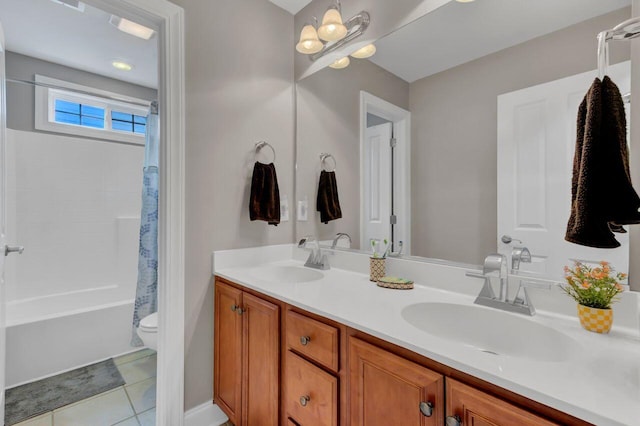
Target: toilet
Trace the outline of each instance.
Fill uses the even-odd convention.
[[[157,344],[158,318],[158,314],[159,313],[155,312],[141,319],[139,326],[137,329],[137,333],[140,338],[143,342],[145,346],[149,348],[157,351]]]

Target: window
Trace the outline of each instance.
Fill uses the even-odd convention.
[[[148,113],[148,101],[128,97],[41,76],[37,76],[35,80],[57,88],[36,87],[36,129],[76,135],[114,141],[143,144],[146,130],[146,117]],[[114,96],[123,100],[113,100]]]

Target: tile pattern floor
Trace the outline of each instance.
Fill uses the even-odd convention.
[[[156,352],[148,349],[144,349],[113,359],[125,381],[125,385],[81,401],[74,403],[37,417],[15,425],[22,426],[155,426],[156,374]]]

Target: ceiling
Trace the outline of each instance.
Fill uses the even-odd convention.
[[[383,38],[376,42],[378,51],[370,60],[410,83],[420,79],[470,61],[583,21],[631,5],[631,0],[478,0],[471,3],[460,3],[453,1]]]
[[[297,13],[313,0],[269,0],[269,1],[287,11],[293,15],[297,14]]]
[[[158,78],[158,56],[156,35],[147,41],[122,32],[108,22],[111,15],[85,4],[84,13],[50,0],[0,0],[0,21],[4,29],[7,50],[109,77],[152,88],[157,88]],[[133,65],[132,71],[119,71],[110,64],[115,60],[120,60]]]

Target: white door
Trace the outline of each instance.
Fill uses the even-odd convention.
[[[573,244],[563,240],[570,211],[572,166],[575,147],[577,110],[580,103],[598,73],[592,71],[498,96],[498,236],[498,251],[509,256],[512,246],[501,243],[501,236],[508,235],[519,240],[532,252],[532,264],[521,264],[521,269],[542,273],[547,276],[559,278],[563,277],[563,267],[577,260],[588,264],[607,259],[619,272],[628,272],[629,248],[628,234],[615,234],[622,247],[614,249],[597,249]],[[625,62],[609,67],[609,74],[624,95],[630,91],[630,62]]]
[[[6,108],[5,67],[5,52],[4,35],[1,23],[0,26],[0,249],[0,290],[0,422],[4,425],[5,387],[5,367],[6,345],[5,315],[6,311],[5,287],[4,278],[4,266],[5,228],[5,165],[4,167],[5,155],[6,123]]]
[[[361,186],[364,192],[363,232],[361,234],[361,250],[371,250],[371,242],[375,240],[380,255],[384,249],[383,240],[390,240],[391,224],[390,226],[391,208],[391,150],[392,122],[366,128],[364,150],[364,181]]]

